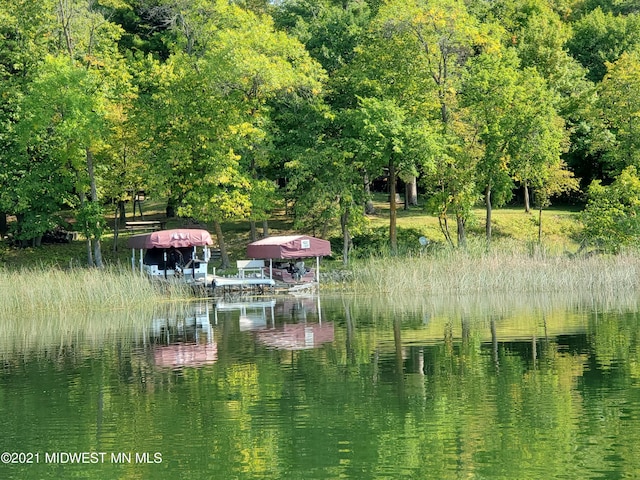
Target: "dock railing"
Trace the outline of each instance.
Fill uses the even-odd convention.
[[[237,260],[236,262],[238,273],[239,278],[245,278],[247,273],[253,273],[255,277],[263,277],[263,270],[265,266],[264,260],[257,260]]]

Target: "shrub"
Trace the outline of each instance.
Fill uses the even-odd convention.
[[[359,234],[352,239],[353,247],[351,254],[351,258],[359,259],[379,256],[389,256],[391,253],[389,239],[389,231],[388,227],[377,227],[368,229]],[[398,227],[397,230],[398,255],[419,255],[422,247],[419,242],[419,238],[424,235],[421,231],[415,228],[402,228]],[[332,240],[332,248],[336,251],[341,251],[342,247],[342,239]]]
[[[584,234],[586,242],[610,252],[616,252],[625,247],[637,243],[640,239],[640,180],[635,167],[631,166],[624,169],[611,185],[605,187],[597,180],[590,185],[588,192],[588,202],[580,218],[584,224]]]

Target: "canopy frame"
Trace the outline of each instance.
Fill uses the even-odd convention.
[[[277,236],[269,237],[250,243],[247,247],[247,253],[249,257],[259,259],[269,259],[269,274],[271,279],[273,275],[273,260],[279,260],[307,258],[316,258],[315,280],[319,285],[320,275],[320,256],[331,256],[331,247],[329,241],[306,235],[291,235],[287,236]]]

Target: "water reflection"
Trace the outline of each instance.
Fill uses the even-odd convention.
[[[231,312],[237,312],[240,332],[250,331],[255,333],[255,337],[260,344],[273,348],[288,350],[298,350],[314,348],[334,340],[334,327],[332,322],[322,322],[320,299],[316,296],[292,296],[275,299],[269,298],[259,298],[246,301],[232,302],[220,301],[215,304],[215,322],[218,323],[222,315]],[[233,317],[228,321],[235,321]]]
[[[314,348],[334,341],[334,323],[322,321],[319,297],[314,296],[304,297],[292,297],[271,298],[263,297],[248,298],[243,301],[225,301],[194,303],[177,310],[166,311],[163,316],[154,316],[148,335],[144,338],[144,343],[152,346],[155,367],[166,367],[172,369],[180,369],[186,367],[201,367],[218,362],[219,348],[226,348],[233,340],[247,334],[259,344],[270,348],[286,350],[300,350]],[[223,347],[218,347],[219,339],[226,336]]]
[[[462,298],[389,299],[289,296],[218,300],[192,304],[159,306],[146,312],[110,312],[95,316],[84,314],[0,322],[0,350],[5,367],[0,372],[0,428],[4,451],[51,451],[162,452],[163,464],[158,465],[46,465],[0,465],[1,478],[120,478],[124,473],[133,478],[347,478],[356,479],[399,478],[637,478],[640,462],[632,448],[640,439],[640,313],[633,301],[604,305],[590,301],[516,298],[499,305],[494,298],[466,304]]]
[[[218,324],[218,315],[228,312],[239,312],[239,323],[240,331],[255,330],[266,328],[268,323],[275,324],[275,313],[274,308],[276,304],[276,300],[272,298],[257,298],[244,301],[228,302],[223,300],[219,301],[215,304],[215,323]]]
[[[116,342],[127,344],[143,344],[152,337],[158,337],[158,328],[174,340],[179,339],[181,329],[193,329],[193,335],[205,334],[214,338],[211,329],[249,331],[272,328],[278,323],[324,322],[322,310],[331,307],[334,322],[338,317],[346,329],[349,343],[355,341],[356,330],[375,326],[390,327],[398,320],[403,331],[402,344],[442,342],[448,338],[461,339],[480,334],[485,341],[551,337],[585,333],[585,315],[612,312],[637,312],[640,308],[640,296],[628,295],[622,298],[598,298],[586,293],[570,296],[551,293],[545,296],[497,295],[421,297],[417,296],[382,298],[326,297],[322,301],[317,297],[240,298],[232,302],[225,300],[198,303],[155,305],[129,310],[76,311],[72,308],[59,312],[42,312],[30,318],[3,318],[0,322],[0,356],[35,354],[80,344],[96,348]],[[382,345],[398,343],[392,334],[377,339]],[[233,324],[220,329],[224,322]]]
[[[300,350],[316,348],[325,343],[330,343],[334,341],[334,328],[333,323],[326,323],[313,325],[307,324],[285,324],[281,327],[259,332],[257,336],[259,342],[273,348],[289,350]]]
[[[198,367],[215,363],[218,357],[217,346],[210,320],[210,306],[208,302],[192,304],[190,313],[159,318],[154,318],[152,322],[150,342],[154,345],[154,362],[157,367],[179,368],[184,367]]]

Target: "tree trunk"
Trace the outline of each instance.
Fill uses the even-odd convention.
[[[91,267],[95,266],[94,260],[93,257],[93,251],[92,242],[91,238],[87,238],[86,241],[87,259],[87,263],[89,267]]]
[[[389,161],[389,175],[390,197],[390,229],[389,227],[391,255],[397,255],[397,230],[396,226],[397,222],[396,187],[396,175],[393,154],[391,154]]]
[[[124,200],[118,200],[117,205],[116,212],[114,216],[114,232],[113,253],[116,253],[118,249],[118,239],[120,230],[122,225],[123,227],[126,223],[126,205]]]
[[[221,254],[221,269],[225,269],[229,268],[230,264],[229,256],[228,255],[220,222],[216,220],[214,223],[214,227],[220,250]]]
[[[118,246],[118,241],[120,226],[119,211],[119,207],[121,203],[124,204],[124,202],[118,202],[118,207],[115,212],[114,217],[114,238],[113,243],[112,252],[116,254]]]
[[[94,172],[93,159],[93,155],[90,149],[88,147],[86,150],[87,167],[90,181],[91,195],[91,201],[97,204],[98,200],[96,181]],[[96,238],[94,244],[94,258],[95,266],[99,268],[103,267],[100,238]]]
[[[443,235],[447,241],[450,246],[452,247],[454,246],[449,229],[448,224],[448,219],[446,215],[439,215],[438,219],[440,228]]]
[[[88,266],[91,267],[95,266],[93,258],[93,251],[92,242],[91,238],[87,235],[86,239],[87,261]],[[85,193],[80,189],[79,197],[81,206],[85,206],[86,198]]]
[[[525,211],[526,213],[530,213],[530,199],[529,192],[528,183],[526,180],[523,184],[524,203],[525,207]]]
[[[395,373],[396,387],[398,391],[398,398],[402,401],[405,397],[405,383],[404,360],[402,342],[402,320],[400,315],[396,315],[393,324],[395,354]]]
[[[408,183],[406,182],[405,182],[405,189],[403,203],[403,208],[405,211],[408,210],[409,206],[408,187]]]
[[[466,247],[466,237],[465,226],[466,220],[462,215],[458,214],[456,215],[457,223],[457,241],[459,247]]]
[[[87,253],[87,265],[90,267],[94,267],[95,265],[93,258],[93,247],[91,238],[86,238],[85,245]]]
[[[417,177],[413,176],[406,182],[406,204],[409,206],[417,206],[418,204],[417,180]]]
[[[263,237],[265,238],[269,236],[269,224],[267,219],[266,219],[262,221],[263,225]]]
[[[320,238],[327,238],[329,234],[329,231],[332,226],[332,224],[331,219],[325,219],[325,220],[322,225],[322,229],[321,231]]]
[[[365,195],[367,199],[365,203],[365,215],[371,215],[375,213],[375,210],[373,202],[371,199],[371,183],[368,175],[366,173],[364,176],[364,187]]]
[[[539,212],[538,231],[538,243],[541,243],[542,227],[542,206],[540,206],[539,208]]]
[[[499,346],[495,318],[492,317],[490,321],[490,326],[492,342],[492,348],[494,365],[497,372],[499,369]]]
[[[486,231],[486,236],[487,244],[491,243],[492,227],[492,215],[491,192],[491,187],[487,186],[485,190],[486,215],[486,223],[485,227]]]
[[[99,238],[95,238],[97,239],[94,239],[94,258],[96,266],[96,267],[100,268],[104,267],[101,250],[101,241]]]
[[[250,242],[253,242],[257,240],[257,234],[256,223],[254,220],[250,220]]]
[[[346,326],[345,333],[345,348],[350,365],[357,365],[356,356],[356,349],[354,348],[355,340],[355,329],[353,320],[351,314],[350,305],[348,305],[343,296],[343,306],[345,314],[345,322]]]
[[[133,205],[133,220],[135,220],[136,216],[136,206],[138,210],[140,215],[140,219],[144,221],[144,218],[142,208],[142,201],[140,200],[135,200],[134,198]]]
[[[349,211],[348,206],[344,211],[342,215],[340,220],[343,237],[343,265],[348,266],[349,256],[350,236],[348,227]]]
[[[6,235],[8,231],[7,217],[6,212],[0,212],[0,239]]]
[[[166,217],[169,218],[175,218],[176,214],[176,210],[177,202],[176,200],[170,197],[168,200],[166,210]]]
[[[126,206],[124,201],[119,199],[118,204],[118,209],[120,222],[123,224],[126,222]]]
[[[74,55],[73,40],[70,27],[71,23],[71,12],[65,9],[65,4],[60,0],[59,0],[58,5],[58,13],[59,19],[62,25],[65,42],[66,49],[70,59],[73,59]]]

